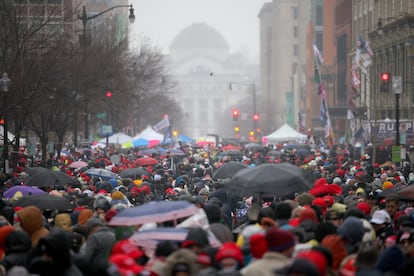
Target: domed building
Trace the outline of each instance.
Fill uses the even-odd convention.
[[[178,132],[195,138],[199,138],[211,133],[220,135],[222,137],[234,137],[233,124],[231,111],[242,99],[246,97],[246,93],[238,93],[234,90],[229,90],[229,83],[234,82],[246,82],[247,67],[243,56],[239,54],[232,54],[228,43],[221,33],[214,28],[204,23],[195,23],[181,30],[174,38],[169,47],[171,67],[171,72],[178,84],[177,89],[177,100],[181,106],[183,117],[173,119],[180,128]]]

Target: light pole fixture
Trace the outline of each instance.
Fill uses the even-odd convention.
[[[82,14],[78,14],[78,19],[82,21],[83,28],[83,32],[79,39],[80,46],[81,48],[85,48],[89,46],[89,41],[87,38],[86,31],[86,27],[89,20],[92,20],[110,11],[118,8],[122,8],[129,7],[129,15],[128,17],[131,24],[135,21],[134,9],[132,4],[128,5],[117,5],[110,8],[99,13],[89,16],[88,16],[86,11],[86,7],[84,4],[83,7]],[[84,120],[86,121],[84,122],[85,128],[85,139],[89,140],[89,123],[88,125],[89,116],[86,110],[87,110],[87,102],[86,91],[85,93],[84,102],[85,116]]]
[[[4,72],[0,80],[0,88],[1,92],[3,95],[3,172],[6,174],[8,171],[9,164],[8,155],[8,139],[7,118],[7,111],[6,113],[7,98],[10,92],[11,81],[8,76],[6,72]]]

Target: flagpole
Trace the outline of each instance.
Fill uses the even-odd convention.
[[[329,112],[328,105],[327,101],[326,92],[324,88],[319,69],[319,62],[317,62],[322,60],[322,57],[316,45],[313,45],[314,58],[315,68],[315,80],[318,84],[318,88],[321,98],[321,109],[322,107],[326,117],[326,121],[324,126],[325,130],[324,129],[325,138],[328,138],[327,143],[330,149],[332,149],[333,145],[333,133]]]

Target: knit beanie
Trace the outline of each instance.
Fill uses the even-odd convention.
[[[231,258],[237,260],[240,266],[241,265],[243,264],[243,254],[240,248],[233,242],[225,242],[219,249],[216,255],[215,259],[217,263],[220,263],[223,259],[227,258]]]
[[[319,273],[319,275],[325,275],[326,269],[327,265],[328,267],[328,262],[326,258],[323,253],[317,250],[313,250],[312,249],[308,250],[304,250],[298,253],[296,257],[296,259],[305,259],[312,262],[315,266],[317,269]]]
[[[345,219],[342,225],[338,228],[337,233],[339,235],[344,238],[348,240],[353,244],[355,244],[361,241],[365,233],[365,232],[362,221],[358,218],[351,216]]]
[[[403,252],[400,248],[399,246],[393,246],[384,250],[380,255],[377,261],[376,265],[376,269],[377,269],[384,273],[388,272],[392,272],[397,273],[401,272],[404,267],[406,262],[406,258]]]
[[[382,190],[385,190],[389,188],[393,188],[395,186],[391,183],[393,182],[387,181],[386,181],[383,183]]]
[[[255,234],[250,237],[250,250],[253,258],[258,259],[262,258],[262,257],[268,250],[268,245],[267,243],[265,234],[261,233],[257,233],[259,234]]]
[[[93,211],[89,209],[84,209],[79,213],[78,220],[78,224],[85,226],[86,226],[87,222],[93,215]]]
[[[311,205],[315,197],[312,194],[308,193],[302,193],[297,197],[297,201],[300,206]]]
[[[322,240],[321,244],[330,250],[332,254],[333,260],[332,268],[335,270],[338,269],[340,265],[343,260],[347,255],[347,251],[345,247],[344,243],[341,237],[333,234],[334,235],[328,235]]]
[[[112,198],[112,200],[124,200],[124,194],[122,192],[118,191],[114,191],[111,196]]]
[[[366,217],[368,217],[369,216],[371,211],[371,207],[368,203],[364,202],[360,202],[356,205],[356,209],[357,208],[363,212]]]
[[[310,208],[305,208],[301,213],[299,217],[299,222],[301,223],[306,220],[310,220],[316,223],[319,223],[319,221],[317,217],[317,215],[314,209]]]
[[[266,240],[268,244],[269,250],[270,251],[277,252],[281,252],[291,247],[294,247],[295,243],[295,237],[293,233],[292,232],[279,229],[276,227],[271,227],[267,229],[266,234]]]

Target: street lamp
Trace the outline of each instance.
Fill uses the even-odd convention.
[[[399,97],[402,91],[401,86],[401,77],[399,76],[393,76],[393,78],[392,89],[396,99],[395,103],[395,107],[396,127],[396,135],[395,137],[396,141],[396,145],[399,146],[400,144],[400,124],[399,120],[400,114]]]
[[[88,21],[96,18],[110,11],[118,8],[129,7],[129,16],[128,16],[130,24],[134,23],[135,19],[134,10],[132,4],[128,5],[117,5],[110,8],[99,13],[89,16],[87,14],[85,5],[83,5],[83,9],[81,15],[78,14],[78,19],[82,21],[83,27],[83,32],[79,39],[80,46],[81,48],[85,48],[90,45],[89,44],[89,40],[87,39],[86,30],[86,26]],[[85,94],[84,100],[85,118],[85,123],[84,121],[85,129],[85,139],[88,140],[89,138],[88,114],[87,111],[87,102],[86,91]]]
[[[7,98],[9,94],[10,91],[11,81],[8,76],[6,72],[4,72],[0,80],[0,89],[3,96],[4,101],[3,102],[3,122],[4,120],[3,127],[3,172],[6,174],[8,171],[9,164],[8,155],[8,139],[7,118],[7,114],[6,110]]]

